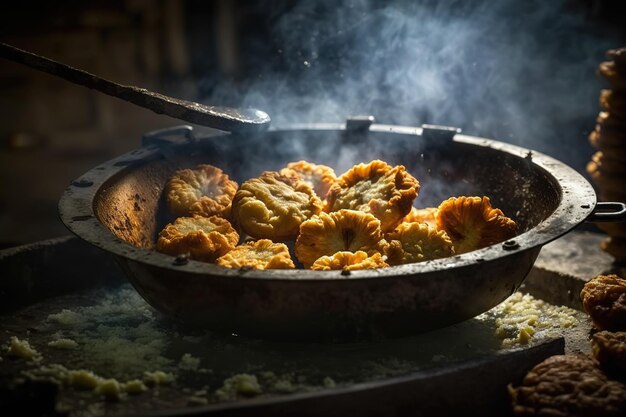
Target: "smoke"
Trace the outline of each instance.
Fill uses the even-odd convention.
[[[598,111],[597,97],[603,84],[594,74],[607,49],[623,46],[614,43],[621,35],[600,29],[568,0],[444,1],[387,2],[370,0],[342,1],[300,2],[268,17],[269,34],[265,37],[242,38],[242,54],[247,71],[243,79],[230,82],[219,76],[207,77],[201,84],[202,99],[205,103],[255,107],[269,112],[275,126],[296,122],[342,122],[348,115],[369,114],[376,116],[378,122],[411,125],[427,123],[461,127],[464,133],[492,138],[524,146],[550,154],[582,171],[592,151],[586,141]]]

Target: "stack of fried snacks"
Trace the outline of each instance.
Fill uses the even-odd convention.
[[[598,150],[592,157],[586,168],[591,176],[601,199],[607,201],[626,201],[626,48],[607,51],[607,56],[610,60],[599,64],[598,73],[608,81],[610,88],[602,90],[599,99],[602,110],[598,117],[595,129],[589,136],[590,143]],[[597,224],[600,228],[608,233],[609,237],[601,243],[602,249],[612,255],[617,262],[626,262],[626,222]]]

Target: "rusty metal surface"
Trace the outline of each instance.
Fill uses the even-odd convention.
[[[456,134],[451,142],[442,147],[423,138],[421,128],[372,124],[356,141],[352,131],[350,144],[344,142],[345,127],[330,125],[310,125],[271,131],[261,136],[251,137],[211,134],[194,141],[142,148],[101,164],[73,182],[63,195],[59,205],[61,218],[71,231],[91,243],[118,256],[133,285],[156,308],[183,321],[203,325],[227,332],[239,332],[258,336],[312,339],[363,338],[384,334],[410,334],[453,323],[476,315],[496,305],[517,289],[532,266],[541,246],[568,232],[591,214],[597,201],[591,185],[572,169],[552,158],[526,149],[491,140]],[[355,271],[347,276],[337,271],[253,271],[231,270],[200,262],[175,263],[172,257],[151,250],[156,234],[170,219],[160,196],[166,180],[175,170],[202,162],[218,165],[239,181],[258,175],[261,170],[280,168],[284,163],[302,158],[331,165],[340,170],[358,162],[379,159],[404,164],[422,183],[421,205],[433,205],[451,195],[486,195],[521,225],[522,232],[512,245],[496,245],[454,257],[369,271]]]
[[[549,356],[564,352],[563,339],[549,340],[519,351],[497,351],[494,328],[472,320],[453,327],[415,337],[360,344],[338,345],[279,343],[249,340],[187,331],[158,316],[149,320],[172,345],[179,344],[186,338],[200,338],[195,351],[183,344],[184,349],[167,349],[167,355],[176,361],[184,351],[214,362],[209,373],[181,373],[175,385],[109,404],[89,391],[74,391],[42,382],[14,384],[13,380],[24,368],[23,362],[5,358],[0,367],[0,402],[6,415],[19,415],[6,407],[19,407],[34,416],[55,415],[60,400],[62,413],[72,416],[201,416],[297,415],[316,416],[357,414],[364,416],[411,415],[458,415],[469,409],[483,416],[509,416],[506,384],[518,381],[534,365]],[[67,308],[77,312],[81,305],[96,305],[96,314],[104,314],[97,304],[109,290],[115,302],[122,276],[105,251],[98,250],[75,238],[64,238],[0,252],[0,282],[11,280],[29,282],[49,297],[38,302],[28,298],[1,316],[0,346],[10,334],[26,337],[43,353],[45,364],[59,363],[95,369],[98,373],[106,372],[107,365],[76,361],[69,352],[45,348],[53,329],[46,322],[47,315]],[[194,390],[207,385],[215,389],[224,376],[244,370],[248,365],[257,372],[265,370],[313,369],[307,372],[333,376],[338,382],[336,387],[324,387],[319,377],[317,390],[310,392],[282,393],[228,403],[190,406],[188,401]],[[41,284],[56,279],[64,290],[50,295]],[[3,272],[26,270],[28,265],[38,265],[30,274],[12,272],[7,276]],[[117,322],[97,321],[93,327],[119,326]],[[20,293],[0,293],[0,304]],[[79,350],[75,355],[80,359],[87,352]],[[375,370],[370,376],[364,370],[369,367]],[[22,291],[33,293],[21,285]],[[446,359],[434,361],[438,355]],[[104,282],[97,278],[109,276]],[[39,401],[32,401],[36,394]]]

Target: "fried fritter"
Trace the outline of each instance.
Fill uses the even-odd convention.
[[[514,416],[587,417],[623,416],[626,409],[626,386],[621,382],[610,380],[602,371],[595,360],[585,355],[557,355],[549,358],[534,367],[524,378],[521,385],[515,388],[509,385],[508,390],[512,401]]]
[[[211,262],[233,249],[239,240],[239,236],[228,221],[218,216],[204,217],[197,215],[191,217],[180,217],[165,227],[159,234],[156,249],[160,252],[175,256],[188,253],[191,259]]]
[[[329,189],[336,182],[336,176],[334,170],[328,166],[315,164],[302,160],[301,161],[289,163],[286,168],[283,168],[279,173],[288,175],[290,171],[289,170],[295,171],[301,178],[305,182],[311,186],[315,192],[321,199],[325,199]]]
[[[393,230],[411,210],[413,202],[417,196],[420,188],[418,181],[406,171],[404,166],[400,165],[393,167],[380,160],[375,160],[367,164],[360,164],[355,166],[338,178],[337,182],[331,187],[327,196],[325,212],[332,212],[342,209],[358,210],[371,213],[381,221],[381,229],[386,232]]]
[[[599,100],[600,106],[606,111],[621,118],[626,118],[626,93],[619,91],[605,89],[600,92]]]
[[[626,127],[626,118],[621,118],[613,114],[604,111],[599,113],[596,119],[596,124],[600,127],[600,131],[604,131],[604,129],[611,131],[615,131],[619,132],[623,131]]]
[[[178,216],[191,216],[195,214],[207,217],[214,215],[225,217],[229,215],[233,197],[237,190],[237,183],[229,179],[229,176],[220,169],[210,165],[199,165],[194,169],[180,169],[168,181],[165,188],[165,193],[168,206],[171,212]]]
[[[396,265],[423,261],[441,258],[454,255],[454,251],[452,242],[445,231],[438,231],[433,227],[425,223],[413,223],[402,223],[392,232],[386,235],[386,240],[390,243],[387,252],[389,264]]]
[[[217,259],[216,264],[222,266],[230,268],[237,268],[246,267],[263,270],[268,269],[293,269],[295,266],[292,260],[286,245],[281,243],[274,243],[270,240],[266,239],[248,242],[238,246],[223,256]]]
[[[626,90],[626,73],[619,71],[615,63],[616,62],[605,61],[600,64],[598,68],[598,73],[604,77],[609,83],[612,89],[617,90]]]
[[[623,48],[613,49],[606,52],[607,57],[613,60],[619,72],[623,72],[626,73],[626,47],[621,47]]]
[[[618,370],[622,372],[626,372],[626,332],[616,332],[600,331],[592,335],[592,351],[594,356],[603,367],[609,372]]]
[[[437,229],[445,231],[452,240],[456,254],[461,254],[488,246],[514,237],[517,229],[516,223],[505,215],[500,209],[493,208],[488,197],[453,197],[441,203],[436,214]]]
[[[589,135],[589,141],[596,149],[614,153],[623,153],[626,142],[626,120],[623,125],[619,128],[616,119],[609,118],[603,119],[599,116],[597,120],[607,120],[606,124],[598,123],[593,131]],[[600,115],[609,113],[603,112]]]
[[[241,228],[245,233],[257,239],[266,238],[275,241],[283,241],[295,239],[298,234],[301,223],[321,211],[323,205],[321,200],[315,194],[311,187],[294,174],[286,175],[276,172],[266,171],[257,178],[250,179],[244,182],[234,196],[232,214],[235,224]]]
[[[387,245],[380,227],[380,221],[371,214],[352,210],[341,210],[331,213],[321,213],[302,223],[300,227],[300,233],[295,244],[295,252],[298,259],[308,268],[318,259],[323,256],[333,256],[336,252],[345,251],[354,252],[363,251],[370,255],[377,253],[383,253]]]
[[[435,216],[438,209],[432,207],[420,209],[413,207],[409,213],[402,221],[404,223],[411,223],[415,222],[420,223],[426,223],[436,229],[436,223]]]
[[[384,260],[381,254],[377,252],[370,256],[366,252],[360,251],[355,252],[341,251],[329,256],[323,256],[316,260],[311,267],[312,270],[348,270],[346,271],[369,269],[381,268],[389,266]]]
[[[608,154],[602,151],[597,151],[592,157],[592,162],[594,162],[599,170],[605,172],[615,174],[626,174],[626,150],[623,155],[612,154]],[[625,139],[624,145],[626,145],[626,141]]]
[[[595,326],[601,330],[618,330],[626,331],[626,281],[616,275],[598,275],[589,281],[584,285],[580,295],[584,309],[590,316]]]

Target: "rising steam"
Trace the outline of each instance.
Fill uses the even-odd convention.
[[[329,1],[301,2],[272,18],[270,39],[244,39],[243,54],[251,71],[242,82],[230,83],[218,77],[203,80],[203,98],[207,103],[250,106],[266,110],[272,117],[275,126],[295,122],[339,122],[354,114],[373,114],[379,122],[412,125],[431,123],[461,127],[465,133],[494,138],[546,152],[582,170],[591,152],[586,140],[598,110],[597,97],[603,83],[595,76],[595,66],[603,60],[605,51],[616,46],[571,1],[514,0],[500,1],[425,1],[389,2],[364,0],[345,2]]]

